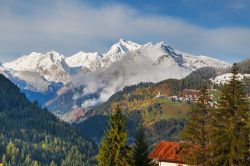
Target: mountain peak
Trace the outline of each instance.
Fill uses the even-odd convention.
[[[60,62],[64,60],[64,56],[57,52],[53,50],[49,51],[44,55],[47,56],[48,56],[51,60],[55,62],[58,61]]]
[[[133,51],[142,47],[143,46],[131,41],[127,41],[123,39],[120,39],[119,42],[114,44],[106,54],[104,54],[104,59],[103,57],[101,65],[102,67],[106,67],[108,66],[112,63],[116,61],[121,59],[123,55],[124,55],[130,51]]]
[[[142,46],[134,42],[127,40],[129,41],[123,40],[125,39],[120,39],[119,42],[115,43],[110,49],[107,54],[112,53],[119,53],[117,52],[125,53],[129,51],[131,51],[139,48],[140,47]]]
[[[49,51],[46,53],[45,54],[37,52],[31,52],[30,54],[21,56],[21,57],[11,62],[13,62],[19,60],[40,60],[46,58],[50,58],[55,60],[59,60],[61,61],[64,57],[64,56],[53,50],[52,50],[50,51]]]
[[[67,64],[71,67],[85,67],[89,69],[90,70],[95,70],[100,68],[100,61],[102,57],[102,55],[97,52],[95,52],[91,53],[91,52],[88,53],[81,51],[71,56],[66,58],[65,60]]]
[[[169,54],[173,54],[174,53],[174,49],[169,45],[165,42],[162,41],[158,43],[157,42],[155,46],[159,48],[161,48],[168,52]]]
[[[127,42],[125,40],[121,38],[120,40],[119,38],[119,43]]]
[[[25,73],[26,72],[30,73],[30,72],[39,74],[44,79],[48,81],[61,82],[65,82],[66,78],[68,77],[68,73],[70,70],[67,64],[65,63],[63,54],[61,55],[55,51],[50,51],[44,54],[42,53],[33,52],[28,55],[25,55],[13,61],[6,63],[4,63],[4,67],[5,67],[14,71],[17,72]],[[30,78],[27,77],[28,82]],[[25,79],[26,81],[26,76]]]
[[[49,51],[45,54],[50,55],[60,56],[60,55],[57,51],[53,50],[51,50]]]

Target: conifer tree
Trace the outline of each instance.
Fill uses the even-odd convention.
[[[5,154],[3,154],[2,161],[3,164],[6,165],[7,165],[6,157]]]
[[[32,166],[39,166],[39,164],[35,159],[32,164]]]
[[[31,155],[27,155],[23,164],[24,166],[28,166],[31,165],[31,161],[32,163],[30,156]]]
[[[135,139],[135,145],[133,149],[133,165],[136,166],[151,166],[153,165],[152,160],[148,158],[150,151],[149,153],[149,148],[144,131],[144,130],[141,126],[137,131]]]
[[[224,86],[220,100],[218,104],[218,109],[214,110],[213,121],[213,128],[212,139],[211,141],[213,145],[212,149],[213,151],[213,158],[212,156],[213,165],[249,165],[249,142],[248,137],[249,129],[247,126],[249,111],[249,106],[246,100],[246,95],[244,91],[244,87],[243,82],[239,80],[238,71],[236,64],[234,64],[231,70],[232,75],[230,81]]]
[[[53,161],[51,161],[50,166],[57,166],[57,164]]]
[[[188,151],[191,151],[192,155],[188,155],[182,157],[188,163],[198,165],[196,164],[203,165],[209,165],[207,158],[209,157],[208,147],[209,141],[209,118],[211,110],[211,108],[209,105],[210,97],[209,99],[208,91],[206,86],[203,86],[200,91],[199,96],[197,103],[195,103],[190,113],[190,117],[188,121],[187,126],[184,130],[183,135],[183,140],[185,140],[184,148],[187,148]]]
[[[122,112],[119,107],[117,107],[115,113],[110,116],[109,123],[109,127],[108,132],[107,130],[104,137],[102,140],[99,153],[97,157],[98,163],[99,166],[126,166],[130,165],[129,162],[130,164],[128,157],[129,154],[128,149],[126,144],[127,136],[127,132],[125,126],[126,122],[125,118],[122,114]]]
[[[67,155],[66,158],[62,161],[61,166],[70,166],[68,165],[81,166],[85,164],[83,164],[84,162],[84,155],[82,155],[79,151],[78,147],[76,146],[72,146]]]

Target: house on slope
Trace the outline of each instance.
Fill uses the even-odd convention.
[[[182,157],[181,157],[184,153],[184,149],[181,145],[181,143],[175,142],[169,142],[163,141],[162,143],[161,141],[151,153],[149,156],[149,158],[153,159],[158,166],[188,166],[182,159]]]
[[[180,96],[191,101],[195,101],[198,100],[199,92],[198,90],[189,89],[185,89],[181,92]]]

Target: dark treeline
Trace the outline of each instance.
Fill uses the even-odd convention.
[[[180,138],[176,138],[176,135],[180,133],[183,129],[184,128],[186,123],[186,119],[177,119],[171,118],[169,119],[164,119],[159,121],[155,123],[151,126],[147,128],[144,128],[145,134],[146,139],[147,139],[149,144],[153,144],[161,140],[171,140],[175,141],[180,140]],[[90,117],[86,120],[80,123],[73,124],[74,127],[85,137],[87,137],[93,140],[96,144],[100,143],[105,131],[108,127],[108,122],[109,116],[107,115],[96,115]],[[141,113],[138,111],[132,111],[134,112],[124,113],[124,115],[127,119],[126,124],[126,128],[128,132],[128,140],[127,140],[129,144],[133,144],[135,140],[134,139],[136,135],[136,132],[138,128],[143,121],[141,118]]]
[[[21,94],[19,88],[18,88],[2,75],[0,75],[0,154],[1,158],[0,161],[6,166],[13,166],[18,165],[22,166],[37,165],[62,165],[66,166],[71,165],[84,165],[91,156],[94,156],[97,150],[94,144],[89,140],[80,136],[70,125],[63,122],[45,109],[40,108],[37,102],[32,103],[27,100],[24,94]]]

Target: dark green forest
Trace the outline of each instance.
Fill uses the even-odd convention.
[[[0,75],[0,156],[2,156],[1,161],[5,166],[26,165],[62,165],[66,166],[73,165],[91,165],[91,157],[95,155],[97,151],[95,144],[91,141],[81,136],[69,125],[59,119],[45,109],[41,109],[37,102],[32,103],[28,101],[24,94],[20,93],[20,89],[2,75]]]

